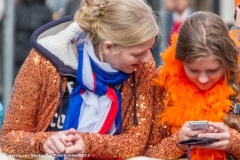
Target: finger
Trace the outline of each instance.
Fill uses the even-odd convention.
[[[66,152],[67,154],[76,153],[84,153],[85,149],[85,147],[84,143],[82,139],[80,139],[77,141],[76,142],[73,146],[70,147],[66,147]]]
[[[73,128],[72,128],[68,130],[63,131],[65,132],[64,133],[66,136],[70,134],[74,134],[78,132]]]
[[[70,147],[66,147],[66,154],[79,153],[83,153],[85,149],[84,145],[78,144],[76,144]]]
[[[211,138],[221,140],[229,140],[230,137],[230,133],[228,132],[224,132],[220,133],[200,133],[198,136],[198,138]]]
[[[198,133],[198,138],[208,138],[219,139],[223,139],[220,137],[224,136],[220,133],[200,133],[199,135]]]
[[[58,132],[49,137],[50,138],[46,141],[49,146],[50,146],[53,151],[56,151],[53,153],[59,153],[57,154],[63,153],[65,152],[65,148],[74,144],[72,142],[68,142],[64,139],[66,139],[66,133],[65,131],[61,131],[59,132]]]
[[[71,130],[63,131],[60,133],[59,134],[59,138],[62,143],[63,143],[64,147],[64,151],[65,151],[65,147],[68,147],[73,145],[73,143],[66,140],[66,137],[69,135],[71,135],[71,133],[75,133],[75,131],[70,129]]]
[[[66,139],[66,141],[70,142],[74,142],[82,138],[80,136],[77,132],[76,134],[72,135],[72,134],[67,136]]]
[[[61,154],[61,153],[56,147],[54,143],[51,142],[53,141],[47,141],[44,145],[44,149],[45,153],[54,155],[55,154]],[[64,149],[65,151],[65,148]]]
[[[209,124],[210,126],[215,128],[216,129],[220,132],[222,132],[228,130],[224,125],[222,122],[209,122]]]
[[[200,133],[204,133],[207,131],[205,130],[193,130],[195,131],[189,130],[191,131],[187,131],[186,134],[188,137],[197,137]]]
[[[218,141],[210,144],[198,145],[197,148],[209,148],[219,150],[224,150],[228,144],[226,140],[222,140],[224,141]]]
[[[210,125],[210,129],[206,132],[211,133],[215,133],[215,128],[211,126]]]
[[[63,142],[58,140],[59,141],[55,141],[54,144],[55,148],[57,149],[59,154],[64,153],[65,153],[66,147],[66,146]]]
[[[51,147],[54,152],[54,153],[59,154],[64,153],[65,151],[65,145],[62,141],[62,135],[60,134],[57,135],[52,137],[50,137],[51,144],[52,142]]]
[[[43,148],[45,153],[49,155],[53,155],[55,152],[50,148],[48,144],[44,143],[44,144]],[[51,145],[50,144],[50,146],[51,146]]]
[[[215,128],[214,133],[219,133],[218,129],[216,129]]]
[[[70,147],[74,145],[74,143],[70,141],[68,142],[66,142],[65,147]]]

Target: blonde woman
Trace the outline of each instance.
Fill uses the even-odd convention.
[[[3,153],[14,154],[23,159],[25,154],[30,159],[35,154],[50,154],[58,159],[79,159],[84,158],[124,159],[141,155],[146,145],[150,130],[150,123],[152,115],[152,91],[150,83],[154,72],[154,63],[149,49],[154,45],[155,39],[159,32],[159,28],[151,8],[142,0],[125,1],[121,0],[83,0],[74,16],[69,16],[49,23],[36,30],[32,36],[31,42],[34,48],[30,53],[22,67],[16,79],[8,110],[2,128],[0,143]]]

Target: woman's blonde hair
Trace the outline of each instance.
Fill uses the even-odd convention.
[[[143,0],[88,0],[82,0],[79,10],[76,13],[74,18],[79,24],[79,25],[84,32],[89,34],[94,47],[99,46],[102,42],[107,40],[112,42],[114,44],[121,46],[130,46],[140,44],[145,42],[155,36],[159,34],[159,27],[157,23],[156,18],[150,6]]]
[[[229,34],[229,30],[227,26],[218,15],[208,12],[201,12],[201,11],[193,14],[184,22],[180,29],[179,35],[176,47],[176,58],[186,63],[192,63],[197,61],[211,54],[218,58],[222,65],[224,65],[226,69],[226,76],[228,85],[236,91],[236,95],[231,95],[230,98],[233,101],[238,98],[239,87],[238,78],[239,71],[238,60],[238,56],[239,52],[235,44],[231,38]],[[231,111],[227,113],[224,122],[230,127],[236,129],[240,132],[240,117]],[[228,155],[228,159],[230,159],[230,155]]]

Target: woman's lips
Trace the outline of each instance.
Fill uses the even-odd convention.
[[[138,65],[140,64],[134,64],[131,66],[136,67],[140,66]]]

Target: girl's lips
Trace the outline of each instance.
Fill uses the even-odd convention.
[[[206,83],[202,84],[204,83],[198,83],[202,86],[206,86],[210,83],[208,82]]]

